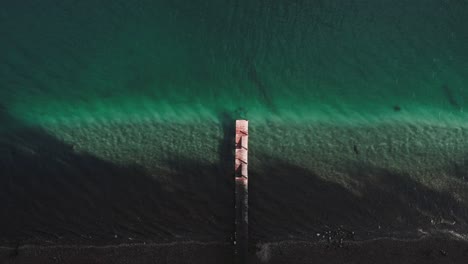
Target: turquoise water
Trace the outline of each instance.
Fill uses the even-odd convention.
[[[98,122],[160,121],[183,122],[216,120],[220,112],[244,108],[252,122],[260,122],[273,119],[286,121],[320,121],[340,124],[357,122],[366,123],[393,121],[463,124],[467,93],[467,60],[466,1],[401,1],[397,4],[375,1],[201,1],[188,4],[183,1],[155,1],[84,3],[69,1],[48,1],[5,5],[1,15],[1,30],[8,41],[2,41],[1,90],[1,103],[12,115],[30,124],[78,124]],[[394,111],[396,105],[402,111]]]
[[[366,237],[370,234],[399,234],[421,230],[466,230],[468,212],[467,135],[466,111],[468,101],[468,2],[463,0],[351,1],[252,0],[136,1],[58,1],[46,0],[4,4],[0,10],[0,148],[4,186],[1,193],[11,206],[2,213],[11,214],[12,207],[25,209],[1,223],[8,232],[3,241],[45,239],[57,240],[113,241],[115,235],[144,239],[195,238],[229,240],[231,233],[231,183],[226,157],[231,147],[225,140],[230,134],[229,122],[238,117],[249,118],[251,130],[251,201],[253,237],[259,239],[314,237],[315,232],[334,226],[345,225]],[[54,204],[48,193],[61,200]],[[67,199],[79,209],[69,209]],[[28,192],[36,203],[28,204]]]

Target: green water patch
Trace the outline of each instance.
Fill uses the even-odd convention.
[[[183,122],[216,121],[221,113],[242,111],[254,122],[280,121],[291,122],[317,121],[339,124],[394,122],[416,122],[460,125],[464,123],[464,112],[467,105],[468,34],[463,25],[468,23],[464,13],[468,8],[464,2],[418,1],[396,4],[332,1],[226,1],[205,1],[196,3],[140,1],[133,5],[120,1],[92,5],[67,1],[50,5],[36,3],[7,5],[1,15],[1,30],[9,40],[1,43],[3,60],[0,64],[0,104],[16,118],[26,123],[47,126],[51,124],[121,123],[154,121]]]

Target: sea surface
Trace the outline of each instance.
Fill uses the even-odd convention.
[[[292,240],[321,241],[364,240],[382,237],[413,238],[436,233],[448,234],[466,240],[468,221],[468,0],[179,0],[87,1],[67,0],[3,1],[0,7],[0,224],[0,246],[28,244],[64,245],[68,244],[101,245],[128,243],[164,243],[176,241],[230,242],[233,236],[234,208],[233,156],[234,119],[248,118],[250,127],[249,178],[251,243]]]

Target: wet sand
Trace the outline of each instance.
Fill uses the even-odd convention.
[[[428,237],[415,240],[379,239],[357,242],[345,242],[340,245],[332,245],[326,242],[319,243],[301,242],[292,241],[258,245],[255,256],[251,256],[252,263],[294,263],[341,264],[345,263],[374,264],[390,264],[399,263],[403,264],[430,263],[448,263],[452,264],[459,263],[467,263],[468,259],[468,242],[459,240],[439,237]]]
[[[250,255],[249,264],[266,263],[272,264],[281,263],[312,263],[341,264],[345,263],[376,264],[387,264],[399,263],[403,264],[430,263],[465,264],[468,260],[468,242],[454,238],[438,236],[431,236],[414,240],[378,239],[363,241],[344,241],[340,243],[296,241],[288,241],[265,243],[258,243],[250,247]],[[87,264],[160,263],[174,264],[179,263],[203,264],[216,263],[235,263],[232,245],[228,243],[214,243],[180,242],[179,243],[157,244],[125,244],[114,246],[93,247],[89,246],[23,246],[16,248],[0,248],[0,262],[7,264],[32,264],[65,263],[74,264],[89,263]]]

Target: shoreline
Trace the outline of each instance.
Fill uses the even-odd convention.
[[[468,258],[468,240],[459,239],[449,235],[428,235],[417,239],[378,238],[361,241],[345,241],[341,244],[331,244],[326,241],[315,242],[309,241],[286,240],[274,242],[251,243],[249,250],[249,263],[312,263],[366,263],[413,263],[465,263]],[[0,262],[9,264],[38,263],[111,263],[115,264],[128,263],[234,263],[233,244],[226,242],[216,242],[182,241],[184,242],[125,244],[100,246],[84,245],[25,245],[17,247],[0,247]]]

